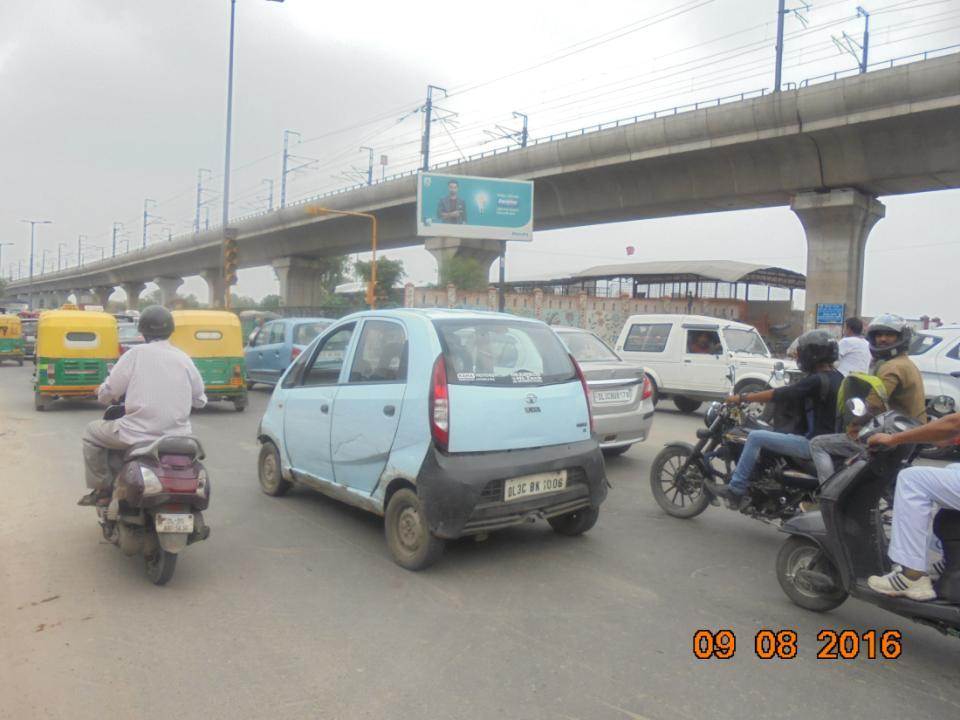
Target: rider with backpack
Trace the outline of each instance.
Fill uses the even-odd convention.
[[[728,500],[732,507],[738,508],[746,494],[756,462],[762,450],[807,460],[811,459],[810,442],[815,436],[836,432],[837,395],[843,376],[833,367],[839,356],[837,340],[829,333],[822,330],[813,330],[802,335],[798,342],[798,365],[808,375],[796,382],[776,389],[730,396],[725,400],[728,404],[775,402],[777,407],[789,409],[782,417],[792,418],[791,427],[781,427],[781,431],[754,430],[750,432],[729,485],[712,488],[715,494]]]

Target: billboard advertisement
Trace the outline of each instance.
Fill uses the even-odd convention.
[[[417,212],[417,235],[426,236],[531,241],[533,230],[533,182],[491,178],[421,173],[418,177]]]

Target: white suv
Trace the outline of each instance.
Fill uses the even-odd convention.
[[[952,398],[956,407],[960,408],[960,325],[949,325],[919,331],[910,349],[910,358],[920,370],[923,378],[925,393],[928,400],[942,395]]]
[[[757,392],[771,387],[770,381],[781,361],[787,372],[797,368],[793,362],[774,359],[755,327],[743,323],[714,317],[685,315],[634,315],[627,320],[616,343],[616,350],[624,358],[644,365],[654,384],[654,399],[672,398],[678,409],[686,413],[694,412],[703,401],[719,399],[733,392]],[[733,369],[734,387],[729,381]]]

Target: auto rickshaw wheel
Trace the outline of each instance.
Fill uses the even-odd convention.
[[[247,408],[248,404],[247,398],[238,398],[233,401],[234,407],[236,412],[243,412]]]
[[[39,391],[35,391],[35,410],[40,411],[45,411],[49,405],[49,399],[42,395]]]

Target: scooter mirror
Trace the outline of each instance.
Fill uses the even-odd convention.
[[[852,398],[846,402],[846,410],[855,418],[865,418],[868,414],[868,410],[866,402],[860,398]]]
[[[947,415],[955,412],[956,408],[955,402],[951,397],[944,395],[940,395],[935,398],[932,403],[931,408],[934,414],[941,416]]]

